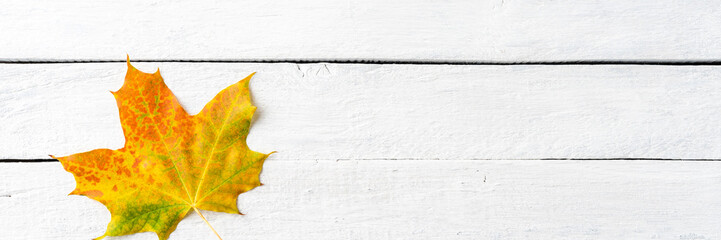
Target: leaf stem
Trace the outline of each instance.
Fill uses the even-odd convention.
[[[210,228],[215,234],[218,238],[218,239],[222,240],[222,239],[215,229],[211,226],[211,225],[199,210],[195,207],[193,207],[193,208],[197,214],[198,213],[200,216]]]

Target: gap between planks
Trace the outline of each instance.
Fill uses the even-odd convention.
[[[683,158],[535,158],[521,158],[511,159],[505,158],[501,159],[491,158],[481,158],[459,159],[431,158],[377,158],[355,159],[349,159],[309,159],[316,161],[396,161],[679,161],[698,162],[721,161],[721,159],[711,158],[693,158],[689,159]],[[0,159],[0,163],[35,163],[56,162],[60,162],[55,159]],[[279,161],[290,161],[288,160],[279,159]]]
[[[673,66],[721,66],[721,60],[717,59],[691,60],[592,60],[541,61],[485,61],[443,60],[404,59],[133,59],[132,62],[168,62],[191,63],[284,63],[307,64],[325,63],[338,64],[391,64],[414,65],[650,65]],[[127,60],[115,59],[0,59],[0,64],[61,64],[84,63],[113,63],[124,62]]]

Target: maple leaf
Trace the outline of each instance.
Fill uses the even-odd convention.
[[[238,195],[260,185],[259,176],[265,159],[270,155],[251,151],[245,142],[256,106],[252,106],[249,88],[249,81],[253,74],[221,91],[197,115],[191,116],[182,107],[174,95],[167,87],[158,71],[152,74],[141,72],[132,66],[128,58],[128,69],[123,86],[116,92],[111,92],[116,99],[125,140],[125,146],[119,150],[99,149],[63,157],[53,157],[61,162],[65,170],[72,173],[76,181],[76,187],[70,194],[82,195],[98,201],[105,205],[111,213],[111,220],[104,235],[99,238],[151,231],[156,233],[160,239],[165,240],[189,211],[195,210],[207,224],[207,220],[198,209],[240,214],[236,204]]]

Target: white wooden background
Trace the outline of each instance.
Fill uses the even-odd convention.
[[[721,61],[721,2],[713,1],[650,0],[646,1],[513,1],[384,1],[185,1],[46,1],[10,0],[0,6],[0,239],[86,239],[102,235],[111,216],[102,204],[84,197],[67,195],[74,187],[74,179],[56,162],[48,161],[48,154],[64,155],[100,148],[120,148],[124,143],[114,100],[108,91],[120,88],[126,70],[123,62],[126,52],[133,59],[154,60],[133,65],[149,73],[159,68],[167,83],[190,113],[197,113],[220,89],[256,71],[251,86],[258,109],[248,142],[254,151],[279,151],[268,159],[261,178],[265,185],[240,196],[238,204],[245,216],[208,212],[206,217],[226,239],[721,239],[721,65],[685,66],[629,64],[590,65],[586,64],[546,65],[551,62],[635,61],[647,62]],[[189,214],[170,239],[212,239],[216,238],[196,214]],[[111,239],[156,239],[152,232]],[[531,62],[542,64],[501,65],[477,64]],[[387,64],[400,61],[415,61],[432,64]],[[346,63],[356,61],[382,61],[386,64]],[[467,62],[471,65],[447,65],[442,62]]]

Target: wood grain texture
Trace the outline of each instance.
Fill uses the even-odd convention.
[[[457,66],[290,64],[240,64],[145,63],[136,65],[141,70],[153,73],[159,66],[167,84],[190,114],[195,114],[219,91],[254,71],[258,72],[250,83],[258,109],[248,140],[249,147],[261,152],[277,151],[276,159],[290,160],[383,159],[504,159],[641,157],[650,158],[719,158],[721,152],[721,114],[721,94],[721,67],[601,66]],[[49,154],[60,156],[102,148],[118,149],[124,144],[115,101],[109,91],[120,88],[126,69],[125,63],[94,64],[0,65],[0,78],[12,84],[0,84],[0,158],[45,158]]]
[[[524,1],[501,0],[485,1],[450,1],[414,0],[392,1],[379,0],[355,1],[318,0],[308,1],[238,1],[218,2],[162,0],[150,1],[76,1],[6,0],[0,10],[0,58],[7,60],[18,59],[123,59],[126,52],[138,59],[371,59],[502,61],[603,60],[612,59],[635,60],[658,60],[719,59],[721,55],[721,33],[717,25],[721,20],[721,5],[713,1],[658,0],[654,1],[558,1],[546,0]]]
[[[211,212],[203,213],[225,239],[469,239],[718,239],[721,235],[718,219],[721,214],[721,173],[716,162],[600,161],[311,161],[298,162],[277,161],[270,157],[260,178],[265,185],[241,195],[237,204],[245,216]],[[84,197],[67,195],[74,187],[73,177],[64,171],[59,163],[1,164],[0,173],[0,209],[1,239],[88,239],[102,234],[110,218],[106,209],[99,203]],[[174,239],[215,239],[213,235],[197,214],[190,214],[170,237]],[[153,233],[146,233],[117,239],[157,239]]]

